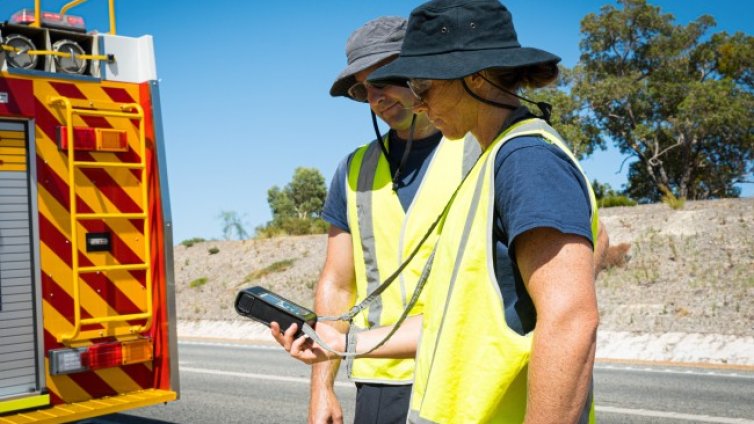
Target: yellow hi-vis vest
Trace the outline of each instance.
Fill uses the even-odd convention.
[[[527,119],[511,126],[487,148],[462,185],[444,219],[431,272],[425,288],[423,330],[416,358],[416,369],[408,423],[522,423],[525,414],[527,399],[527,372],[533,332],[522,337],[507,325],[504,312],[504,304],[493,266],[495,252],[493,243],[494,187],[495,157],[502,144],[513,138],[528,135],[539,136],[562,149],[578,167],[577,162],[554,130],[540,119]],[[588,179],[584,176],[590,191],[592,215],[592,233],[596,241],[597,217],[594,198]],[[590,407],[585,413],[584,422],[591,419]]]
[[[377,288],[384,279],[391,275],[410,254],[442,211],[457,186],[479,156],[481,150],[476,140],[470,135],[462,140],[441,140],[432,155],[424,176],[409,208],[405,212],[392,186],[392,177],[389,165],[377,141],[358,148],[351,160],[347,182],[347,214],[353,242],[353,252],[358,303]],[[354,317],[350,331],[354,332],[395,323],[405,308],[413,292],[424,265],[431,252],[437,236],[435,231],[397,280],[392,283],[370,307]],[[349,376],[353,381],[386,384],[409,384],[413,382],[414,358],[408,359],[356,359],[347,361]],[[410,315],[421,314],[422,305],[416,304]]]

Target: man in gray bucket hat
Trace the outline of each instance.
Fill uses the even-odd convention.
[[[406,20],[398,17],[382,17],[368,22],[351,35],[346,44],[347,66],[337,77],[330,91],[331,95],[369,103],[377,139],[357,149],[342,160],[333,178],[322,217],[330,224],[326,262],[316,288],[315,309],[319,316],[341,314],[366,297],[404,261],[419,244],[423,246],[400,277],[367,309],[355,317],[351,323],[325,323],[351,335],[366,329],[394,324],[404,310],[434,243],[434,235],[422,244],[422,238],[480,152],[475,140],[446,141],[423,114],[413,115],[413,97],[408,87],[365,82],[368,74],[398,57],[406,27]],[[347,363],[349,378],[357,384],[355,423],[405,423],[407,415],[414,369],[413,354],[404,359],[356,359]],[[312,368],[309,423],[342,422],[342,408],[332,388],[340,361],[327,361]],[[385,135],[379,133],[376,116],[389,125],[390,129]],[[422,304],[416,304],[409,315],[421,314]]]

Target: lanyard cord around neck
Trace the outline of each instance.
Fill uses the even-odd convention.
[[[399,179],[404,169],[412,148],[413,144],[415,124],[416,122],[416,114],[413,113],[409,134],[402,157],[394,174],[392,177],[392,187],[393,191],[397,191],[398,187]],[[384,141],[385,137],[381,136],[379,129],[375,112],[371,110],[372,121],[376,136],[376,139],[379,144],[383,154],[389,165],[390,163],[390,159],[387,148]]]
[[[371,305],[397,278],[413,259],[441,221],[451,206],[457,194],[481,156],[481,154],[463,177],[441,212],[430,226],[424,235],[408,256],[391,275],[386,278],[378,287],[361,302],[350,309],[347,313],[337,316],[322,316],[317,319],[321,321],[350,321],[359,313]],[[357,352],[353,351],[339,352],[332,349],[328,344],[321,340],[312,327],[305,323],[303,326],[302,331],[324,349],[343,357],[354,357],[367,354],[377,349],[387,342],[398,329],[416,303],[428,279],[437,247],[437,241],[424,267],[411,298],[391,330],[380,342],[365,352]]]

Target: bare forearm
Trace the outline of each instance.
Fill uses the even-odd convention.
[[[329,234],[326,260],[315,293],[314,309],[317,315],[340,315],[349,309],[354,303],[356,296],[356,288],[354,273],[351,235],[333,225],[329,230]],[[324,388],[331,390],[341,361],[336,359],[313,365],[312,370],[311,386],[314,396],[317,390]],[[348,332],[348,323],[340,321],[327,322],[341,332]]]
[[[534,337],[529,372],[529,402],[527,410],[527,423],[564,423],[577,422],[584,408],[590,387],[596,344],[596,336],[597,320],[585,314],[565,321],[548,323],[538,321]]]
[[[588,394],[596,344],[596,332],[599,320],[594,282],[594,254],[591,244],[581,236],[565,234],[545,228],[524,233],[516,240],[517,260],[524,280],[537,312],[537,319],[528,374],[528,397],[526,423],[567,423],[576,422],[584,408]]]
[[[422,320],[422,315],[418,315],[407,318],[387,342],[372,352],[358,357],[375,358],[411,358],[415,357],[419,336],[421,334]],[[393,328],[392,326],[387,326],[357,334],[356,352],[366,352],[383,340]]]
[[[344,289],[333,282],[323,279],[318,283],[317,290],[315,297],[315,311],[319,316],[326,315],[338,315],[349,309],[353,304],[353,299],[355,295],[352,290]],[[332,388],[337,373],[340,365],[340,359],[333,360],[315,364],[312,367],[311,380],[311,387],[313,392],[322,388]],[[341,332],[348,332],[348,324],[345,322],[327,322]]]

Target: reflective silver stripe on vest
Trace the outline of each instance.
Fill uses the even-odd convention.
[[[461,176],[463,177],[469,172],[476,162],[482,152],[481,147],[475,137],[469,132],[464,139],[464,147]]]
[[[408,416],[407,423],[412,424],[439,424],[439,423],[425,419],[419,416],[419,412],[414,410],[410,410]]]
[[[481,176],[478,180],[471,202],[466,222],[464,226],[463,235],[456,252],[456,260],[454,264],[443,313],[443,318],[438,329],[431,361],[425,384],[425,394],[422,399],[422,406],[427,397],[426,394],[426,388],[429,387],[428,382],[431,375],[437,348],[441,337],[448,308],[454,287],[457,280],[463,256],[460,252],[464,252],[470,232],[470,228],[474,219],[481,195],[482,188],[486,174],[484,169],[481,169]],[[430,421],[425,420],[416,422],[429,423]],[[489,167],[489,162],[484,165]]]
[[[369,145],[363,157],[357,183],[356,200],[357,214],[360,234],[367,282],[367,293],[372,293],[380,284],[381,280],[377,263],[376,247],[374,235],[372,193],[377,166],[382,153],[376,141]],[[382,311],[382,304],[381,299],[376,299],[369,308],[368,317],[369,327],[379,324]]]

